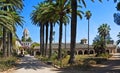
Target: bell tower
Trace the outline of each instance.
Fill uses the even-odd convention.
[[[23,32],[23,37],[25,38],[25,42],[29,37],[29,32],[27,28],[25,28]]]

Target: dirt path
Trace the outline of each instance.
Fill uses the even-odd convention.
[[[31,56],[27,56],[23,57],[21,62],[16,66],[16,69],[11,71],[5,72],[3,73],[120,73],[120,53],[116,53],[111,57],[113,58],[110,58],[108,62],[106,64],[102,65],[98,65],[94,66],[92,70],[86,71],[72,70],[73,69],[67,70],[61,69],[57,69],[51,66],[44,64],[33,57]]]
[[[113,55],[108,61],[106,64],[102,65],[95,66],[94,70],[89,73],[120,73],[120,53],[117,53],[113,54]]]
[[[57,73],[58,71],[57,72],[55,71],[56,69],[50,66],[44,64],[37,60],[33,57],[28,55],[28,56],[23,57],[21,62],[15,67],[17,68],[10,73]]]

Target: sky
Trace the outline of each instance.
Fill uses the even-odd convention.
[[[90,21],[90,44],[92,44],[93,40],[96,36],[97,34],[98,36],[98,32],[97,28],[98,29],[100,25],[107,23],[109,25],[110,25],[111,30],[110,31],[110,35],[112,39],[116,42],[118,38],[117,37],[118,33],[120,30],[120,26],[114,23],[113,13],[114,15],[114,13],[118,13],[118,12],[115,7],[116,7],[116,3],[113,2],[113,0],[109,1],[105,0],[101,3],[96,0],[95,1],[94,3],[89,0],[85,0],[87,5],[87,6],[85,9],[84,7],[80,9],[78,8],[80,10],[84,11],[84,12],[88,10],[90,10],[92,14]],[[33,6],[35,6],[39,3],[45,1],[43,0],[24,0],[24,8],[22,12],[21,13],[21,14],[24,18],[24,23],[23,28],[22,28],[18,26],[17,29],[17,34],[20,40],[22,38],[23,32],[26,27],[29,31],[30,37],[32,38],[33,42],[38,42],[39,44],[40,38],[40,32],[39,27],[35,26],[32,22],[30,18],[30,15],[34,9]],[[81,39],[86,38],[87,40],[88,34],[88,26],[87,22],[88,23],[86,19],[83,14],[83,18],[82,21],[79,17],[77,20],[77,31],[76,42],[79,43]],[[59,27],[57,23],[54,28],[55,33],[54,40],[53,42],[58,43],[59,35]],[[67,26],[67,43],[70,43],[70,22]],[[63,28],[63,37],[62,41],[64,44],[64,25]]]

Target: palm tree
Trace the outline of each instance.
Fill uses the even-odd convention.
[[[59,15],[59,18],[58,18],[60,26],[59,27],[59,40],[58,53],[58,59],[61,59],[61,50],[62,36],[62,31],[63,23],[66,24],[67,22],[65,20],[68,19],[67,13],[68,15],[70,13],[71,5],[70,7],[70,2],[67,1],[69,0],[57,0],[56,3],[55,9],[56,7],[55,13]],[[68,21],[69,20],[67,20],[67,21]]]
[[[98,29],[98,34],[99,32],[100,37],[102,37],[104,41],[103,46],[106,46],[106,38],[109,34],[110,29],[111,30],[110,26],[106,24],[102,24]],[[104,50],[104,52],[105,52],[105,51]]]
[[[45,57],[47,54],[48,42],[48,31],[49,25],[47,21],[46,26],[46,35],[45,48]],[[46,0],[46,2],[50,2],[51,4],[52,0]]]
[[[70,64],[74,63],[74,58],[75,48],[76,38],[76,34],[77,20],[77,0],[71,0],[71,4],[72,12],[71,17],[72,15],[71,22],[71,39],[70,52],[70,57],[69,62]]]
[[[5,57],[7,56],[7,52],[5,51],[7,51],[6,46],[6,37],[5,39],[6,33],[6,29],[4,28],[10,29],[11,28],[11,24],[10,26],[11,22],[10,20],[12,19],[8,16],[10,16],[8,12],[0,10],[0,14],[1,16],[0,21],[1,21],[0,25],[4,26],[2,27],[3,29],[3,46],[4,50],[3,48],[3,53]],[[6,15],[6,16],[5,17],[5,15]],[[10,21],[10,22],[9,22],[9,21]]]
[[[39,6],[35,6],[36,11],[35,9],[33,12],[31,18],[34,24],[37,24],[39,26],[41,22],[41,25],[43,25],[47,23],[51,24],[50,25],[50,42],[49,40],[50,44],[49,47],[50,45],[50,55],[49,55],[51,58],[51,51],[52,53],[51,49],[52,37],[53,27],[53,23],[56,22],[55,17],[56,16],[53,11],[54,10],[53,3],[45,2],[43,3],[37,5]]]
[[[43,3],[39,4],[33,8],[35,8],[35,9],[32,13],[31,18],[33,22],[33,24],[34,24],[40,27],[40,52],[43,56],[44,54],[44,23],[45,25],[44,21],[46,21],[42,19],[42,15],[39,15],[43,13],[42,12],[47,4]],[[42,20],[43,20],[43,21],[42,22]]]
[[[90,11],[86,11],[85,16],[88,21],[88,55],[89,53],[89,22],[92,15]]]
[[[50,24],[46,23],[46,37],[45,41],[46,39],[45,44],[45,57],[47,55],[47,51],[48,45],[48,29],[49,25]]]
[[[4,0],[0,2],[1,5],[4,5],[1,7],[1,11],[2,10],[9,12],[8,11],[10,12],[20,10],[22,10],[23,6],[23,1],[21,0],[13,0],[15,1],[11,0],[7,1],[9,0]],[[5,48],[6,44],[5,46],[6,42],[6,37],[5,39],[6,35],[5,27],[3,27],[3,42],[4,40],[3,44],[4,43],[3,45],[4,51],[6,47]],[[14,23],[15,19],[13,22],[13,18],[11,24],[13,25],[15,22]],[[11,30],[10,34],[12,32]],[[7,54],[3,55],[6,56],[6,55]],[[6,14],[5,16],[7,16]],[[11,27],[13,27],[12,25]],[[11,41],[10,39],[9,41]],[[9,19],[9,21],[10,21],[10,20]],[[10,46],[10,45],[9,44],[9,46]]]
[[[76,37],[77,23],[77,0],[71,0],[71,7],[72,11],[71,18],[71,39],[70,52],[70,56],[69,63],[72,64],[74,63],[74,55],[75,51]],[[84,0],[80,0],[80,3],[81,1],[86,8],[85,0],[84,2]],[[80,14],[79,14],[81,18],[82,18]]]
[[[104,50],[105,46],[103,46],[104,41],[103,38],[98,35],[94,38],[93,43],[94,49],[97,54],[95,55],[98,56],[103,53],[104,53],[105,48]]]

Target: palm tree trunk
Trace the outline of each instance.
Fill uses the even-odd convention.
[[[13,40],[12,42],[13,37],[11,31],[10,33],[10,52],[12,55],[13,51]]]
[[[46,39],[45,50],[45,57],[47,55],[47,51],[48,43],[48,28],[49,26],[47,22],[46,27]]]
[[[7,51],[8,53],[7,54],[9,58],[10,55],[10,32],[8,32],[7,35]]]
[[[43,27],[42,32],[43,30],[42,34],[43,34],[42,40],[43,38],[42,44],[43,42],[42,46],[43,50],[42,51],[42,55],[43,57],[45,52],[44,45],[44,25],[41,27]]]
[[[62,24],[63,26],[62,21],[62,16],[60,16],[60,21],[59,34],[59,41],[58,54],[58,60],[61,59],[61,49],[62,37]]]
[[[51,58],[52,52],[52,42],[53,36],[52,38],[53,30],[53,25],[54,24],[50,23],[50,34],[49,43],[50,41],[49,46],[49,60]]]
[[[44,51],[44,43],[43,45],[44,41],[44,26],[45,25],[41,24],[40,29],[40,52],[43,57]]]
[[[42,26],[40,26],[40,54],[42,54],[42,39],[43,41],[42,36],[43,36],[42,33]]]
[[[66,48],[66,24],[65,26],[65,50]]]
[[[106,36],[104,36],[104,48],[103,53],[105,53],[106,47],[105,49],[106,43]]]
[[[89,18],[88,21],[88,56],[90,54],[89,47]]]
[[[77,24],[77,0],[71,0],[72,11],[72,15],[70,16],[72,16],[71,21],[71,39],[70,52],[70,56],[69,63],[72,64],[74,63],[74,57],[75,59],[74,55],[75,51],[76,37],[76,32],[77,28],[76,30]]]
[[[6,44],[6,30],[3,26],[3,56],[6,57],[7,57],[7,53]]]

